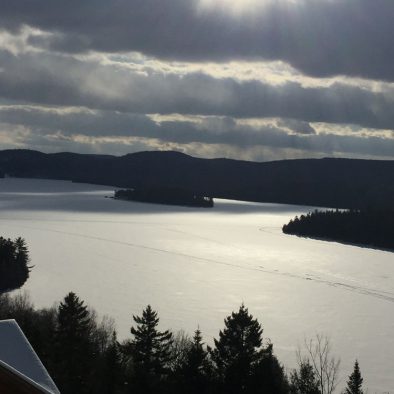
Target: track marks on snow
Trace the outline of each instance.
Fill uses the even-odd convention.
[[[268,269],[263,266],[252,266],[242,265],[194,255],[187,253],[136,243],[125,241],[116,240],[108,238],[67,231],[43,228],[32,226],[23,226],[18,224],[17,227],[22,227],[37,231],[57,233],[64,235],[120,245],[150,251],[155,253],[166,254],[186,258],[205,263],[218,265],[230,268],[246,271],[252,271],[272,275],[307,281],[321,284],[375,298],[394,303],[394,293],[350,284],[336,281],[332,281],[308,274],[298,274],[276,270]],[[215,242],[210,239],[185,232],[166,228],[167,230],[198,237],[211,242]],[[224,243],[220,243],[226,246]]]

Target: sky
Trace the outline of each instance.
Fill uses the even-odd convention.
[[[223,157],[259,161],[314,157],[344,157],[374,159],[394,159],[394,2],[389,0],[30,0],[0,0],[0,149],[27,148],[50,152],[70,151],[84,153],[122,154],[147,150],[175,150],[200,157]]]

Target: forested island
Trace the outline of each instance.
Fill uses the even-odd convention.
[[[323,239],[345,243],[361,245],[369,247],[394,251],[394,210],[381,210],[367,209],[365,210],[330,210],[322,211],[316,210],[300,217],[296,217],[282,228],[283,233],[296,235],[306,237]]]
[[[214,205],[212,197],[203,196],[197,193],[185,189],[177,188],[162,187],[160,188],[136,189],[128,189],[116,190],[114,194],[115,199],[127,200],[160,204],[185,206],[192,207],[197,207],[210,208]]]
[[[29,260],[28,250],[24,239],[19,237],[13,240],[0,237],[0,294],[3,292],[13,290],[19,288],[27,281],[31,267],[28,266]]]

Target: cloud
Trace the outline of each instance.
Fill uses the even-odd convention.
[[[36,149],[74,149],[78,151],[105,153],[105,146],[112,153],[126,153],[144,147],[148,149],[169,148],[184,149],[189,152],[192,146],[195,152],[196,147],[200,147],[202,156],[206,152],[222,152],[219,156],[245,151],[241,156],[246,157],[249,151],[254,159],[259,152],[276,152],[282,155],[275,158],[287,158],[286,152],[293,152],[298,157],[310,157],[318,154],[334,156],[346,154],[353,157],[357,156],[394,157],[394,138],[353,135],[338,136],[330,133],[308,134],[298,134],[288,130],[290,124],[286,123],[286,129],[269,125],[251,126],[240,124],[235,119],[214,117],[202,118],[194,121],[180,119],[163,121],[158,123],[145,115],[120,113],[113,111],[94,111],[71,109],[61,110],[27,106],[13,107],[3,105],[0,109],[0,130],[10,145],[13,137],[17,146],[25,144]]]
[[[300,121],[293,119],[280,119],[277,123],[278,127],[281,127],[289,130],[295,133],[304,134],[316,134],[316,130],[307,122]]]
[[[255,80],[245,81],[238,81],[231,78],[217,78],[198,72],[180,74],[156,72],[149,70],[143,73],[104,64],[91,60],[80,60],[67,56],[45,53],[23,53],[16,55],[4,50],[0,52],[3,70],[0,74],[0,95],[3,99],[38,104],[62,106],[81,106],[93,109],[109,110],[142,114],[179,114],[225,116],[235,118],[261,118],[276,117],[296,120],[303,129],[296,130],[294,122],[291,128],[297,132],[313,132],[304,122],[320,122],[340,124],[354,124],[364,127],[380,129],[394,129],[394,91],[391,87],[379,92],[356,86],[337,82],[329,86],[303,87],[299,82],[288,82],[278,85],[273,85]]]
[[[281,60],[309,75],[320,77],[335,75],[347,75],[379,80],[394,80],[394,69],[391,65],[394,59],[394,47],[391,42],[394,32],[394,4],[387,0],[293,0],[269,0],[257,2],[249,1],[249,7],[230,7],[229,1],[211,1],[211,6],[203,7],[200,0],[83,0],[51,0],[16,0],[1,2],[0,26],[14,32],[26,24],[52,34],[44,36],[34,36],[29,39],[31,44],[63,52],[86,52],[91,50],[114,53],[136,51],[162,59],[223,62],[236,59],[246,59]]]
[[[0,18],[0,138],[4,147],[32,147],[49,151],[64,149],[82,152],[119,153],[141,149],[175,149],[208,157],[221,156],[267,159],[327,155],[392,158],[394,150],[394,78],[394,47],[391,41],[394,31],[394,3],[384,0],[142,0],[15,0],[2,3]]]

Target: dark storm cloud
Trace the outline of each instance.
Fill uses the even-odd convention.
[[[54,34],[47,37],[32,37],[31,42],[37,45],[68,52],[83,52],[91,49],[108,52],[135,51],[162,58],[202,61],[226,61],[230,59],[257,59],[282,60],[289,63],[303,72],[312,76],[347,75],[383,80],[394,80],[394,46],[391,41],[394,34],[394,3],[390,0],[325,0],[265,1],[267,5],[245,14],[236,16],[214,9],[201,9],[197,0],[14,0],[1,0],[0,24],[3,28],[15,30],[26,24]]]
[[[394,129],[394,92],[378,93],[356,86],[339,83],[335,83],[328,87],[303,87],[300,83],[288,82],[281,85],[272,85],[253,80],[240,82],[230,78],[217,78],[201,73],[189,73],[184,75],[159,73],[150,71],[147,75],[91,61],[82,61],[66,56],[42,53],[29,53],[16,56],[7,51],[0,51],[1,64],[0,79],[0,97],[7,100],[62,106],[82,106],[94,109],[111,110],[144,114],[151,113],[167,114],[171,113],[224,116],[235,118],[276,117],[297,120],[289,127],[297,133],[313,133],[313,130],[301,122],[320,122],[342,124],[355,124],[364,127],[382,129]]]
[[[158,125],[146,115],[120,113],[108,111],[70,111],[64,112],[39,108],[8,106],[6,107],[0,107],[0,118],[1,122],[15,125],[19,124],[43,133],[52,133],[60,131],[64,134],[78,134],[97,137],[104,136],[143,136],[146,132],[152,136],[157,135],[158,131]]]
[[[50,111],[37,108],[28,108],[6,107],[0,109],[0,116],[1,122],[16,125],[22,125],[40,134],[52,134],[60,131],[63,135],[83,135],[93,137],[134,137],[153,138],[168,142],[174,142],[182,144],[197,142],[209,144],[227,144],[242,147],[264,144],[268,142],[265,133],[273,134],[281,129],[268,126],[257,129],[247,126],[238,126],[232,118],[211,118],[203,119],[197,122],[177,120],[158,123],[145,115],[122,113],[112,111],[68,112]]]

